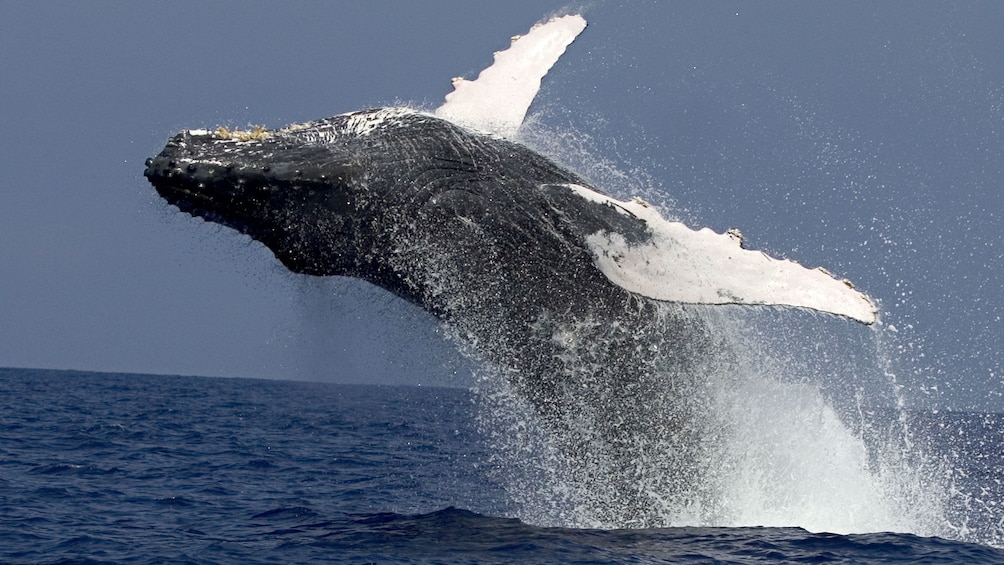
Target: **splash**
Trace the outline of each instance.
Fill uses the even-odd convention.
[[[903,426],[894,385],[882,374],[874,348],[874,331],[824,317],[784,311],[708,313],[716,332],[728,334],[740,360],[740,374],[716,394],[716,410],[731,426],[716,455],[716,489],[725,506],[720,525],[800,526],[809,530],[841,533],[891,531],[930,535],[945,535],[944,489],[935,470],[910,453],[908,430]]]
[[[619,339],[613,328],[587,324],[570,327],[541,327],[565,345],[560,358],[570,385],[562,388],[569,417],[558,426],[542,423],[505,376],[484,365],[479,380],[482,431],[495,447],[497,473],[520,508],[519,518],[534,524],[573,527],[788,526],[838,533],[891,531],[987,542],[987,536],[961,524],[959,489],[953,486],[952,462],[917,443],[918,433],[903,405],[888,354],[888,331],[805,311],[767,307],[702,306],[687,310],[710,329],[697,347],[705,362],[681,368],[668,352],[677,347],[679,316],[667,313],[653,318],[651,325],[628,329],[646,347],[636,350],[649,361],[632,360],[635,376],[622,390],[608,390],[602,375],[612,369],[598,364],[608,340]],[[590,160],[590,140],[573,132],[547,133],[534,122],[524,133],[524,143],[602,179],[600,184],[616,195],[646,193],[606,160]]]
[[[702,373],[704,383],[682,383],[673,370],[650,377],[647,392],[632,399],[633,410],[612,423],[634,435],[614,455],[608,446],[595,443],[596,452],[569,455],[561,448],[571,441],[538,424],[531,411],[499,376],[485,370],[480,379],[483,430],[496,447],[498,472],[522,510],[520,518],[531,523],[572,527],[787,526],[838,533],[889,531],[956,537],[946,515],[947,488],[943,466],[929,462],[910,444],[902,415],[886,404],[893,391],[874,397],[868,389],[889,389],[873,383],[847,386],[847,382],[875,377],[861,374],[860,344],[838,340],[849,328],[848,323],[816,315],[815,347],[779,356],[764,332],[763,322],[777,323],[786,313],[764,308],[757,312],[709,308],[702,313],[720,341],[724,361],[711,362]],[[570,399],[580,424],[593,427],[599,420],[588,417],[595,404],[606,401],[593,395]],[[573,427],[557,433],[586,437],[604,432]],[[692,395],[685,403],[687,420],[680,422],[679,394]],[[827,386],[823,381],[843,377],[843,386]],[[589,364],[587,353],[582,356],[584,371]],[[850,398],[839,396],[853,387]],[[688,482],[682,494],[678,482]]]

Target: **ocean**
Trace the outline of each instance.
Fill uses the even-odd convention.
[[[793,527],[590,527],[581,507],[541,493],[567,490],[558,472],[549,476],[550,485],[527,485],[533,474],[519,471],[546,464],[546,458],[511,465],[502,459],[521,452],[499,446],[505,420],[485,416],[500,405],[479,389],[329,384],[285,381],[120,374],[0,368],[0,563],[782,563],[1004,563],[1000,546],[1002,422],[996,415],[929,411],[908,416],[919,451],[931,460],[952,462],[952,496],[942,537],[880,531],[830,533]]]

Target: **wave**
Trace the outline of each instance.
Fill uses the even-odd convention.
[[[981,546],[902,534],[881,533],[850,535],[811,533],[799,528],[672,528],[603,530],[532,526],[516,519],[487,516],[452,506],[430,513],[410,515],[392,513],[360,514],[329,521],[301,523],[294,528],[273,531],[269,536],[312,536],[313,547],[327,549],[339,560],[349,562],[354,559],[412,563],[453,561],[494,563],[559,562],[594,563],[627,562],[715,562],[746,563],[816,561],[823,554],[832,563],[868,563],[901,562],[905,554],[922,562],[935,560],[993,563],[1004,557],[1000,551]],[[272,517],[288,516],[287,510],[278,510]]]

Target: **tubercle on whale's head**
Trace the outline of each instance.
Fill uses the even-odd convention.
[[[358,262],[359,224],[356,212],[359,197],[358,180],[366,172],[359,167],[360,156],[353,150],[352,143],[338,143],[329,133],[340,125],[333,119],[272,130],[259,127],[245,131],[222,128],[212,131],[204,129],[185,130],[172,137],[158,155],[147,160],[144,174],[164,199],[190,215],[231,227],[265,244],[293,272],[318,275],[354,274]]]

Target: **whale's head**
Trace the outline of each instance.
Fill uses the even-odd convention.
[[[236,229],[267,245],[284,265],[294,272],[317,275],[371,275],[380,270],[364,263],[374,255],[371,248],[378,215],[389,208],[421,205],[422,191],[415,189],[415,177],[421,176],[428,156],[417,150],[416,136],[432,127],[453,128],[450,124],[433,117],[402,109],[380,109],[352,113],[274,130],[259,128],[240,132],[223,128],[212,130],[186,130],[172,137],[158,155],[147,160],[145,175],[167,202],[192,215]]]

